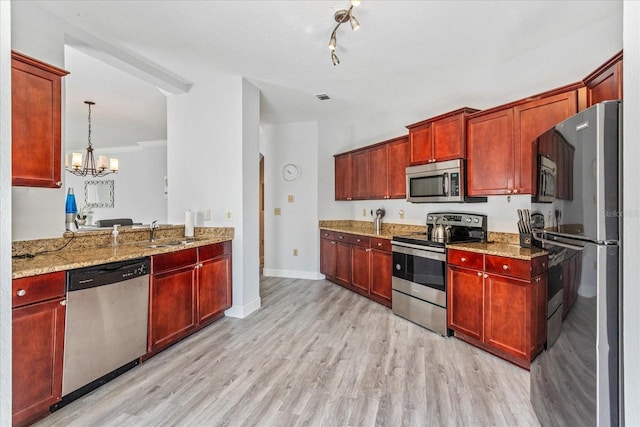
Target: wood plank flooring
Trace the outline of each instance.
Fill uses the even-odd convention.
[[[151,359],[88,395],[59,410],[40,422],[38,426],[514,426],[539,426],[529,401],[529,373],[454,338],[444,338],[392,314],[391,310],[329,282],[294,279],[263,278],[261,282],[262,309],[245,319],[224,318]]]

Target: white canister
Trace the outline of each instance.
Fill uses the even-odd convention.
[[[187,210],[185,213],[185,229],[184,236],[187,237],[193,237],[194,235],[194,214],[191,210]]]

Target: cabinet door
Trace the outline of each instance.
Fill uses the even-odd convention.
[[[351,174],[351,154],[345,154],[343,155],[335,156],[335,200],[350,200],[351,196],[351,180],[352,182]]]
[[[485,284],[485,322],[484,339],[485,343],[514,356],[529,360],[529,346],[531,342],[531,307],[530,282],[494,275],[488,275]]]
[[[431,123],[418,128],[410,130],[409,134],[410,146],[410,165],[426,164],[433,160],[432,135]]]
[[[483,337],[483,324],[484,320],[483,313],[483,273],[479,271],[455,267],[448,267],[447,318],[448,316],[448,327],[456,331],[463,333],[476,339],[482,341]]]
[[[354,289],[363,294],[368,295],[369,293],[371,277],[370,272],[370,255],[371,249],[359,246],[351,246],[351,263],[352,273],[351,282]]]
[[[356,152],[352,153],[352,199],[367,199],[369,192],[369,174],[368,151],[366,150]]]
[[[206,261],[198,269],[198,323],[201,324],[219,317],[232,305],[231,296],[231,262],[229,254]]]
[[[406,198],[406,168],[409,164],[409,145],[408,138],[405,137],[401,139],[387,144],[387,176],[388,198],[394,198],[402,199]],[[375,173],[375,169],[370,172]]]
[[[195,286],[195,269],[193,265],[170,272],[152,275],[150,284],[149,335],[149,351],[171,344],[185,336],[196,327]]]
[[[513,109],[507,109],[469,119],[467,127],[467,168],[468,196],[498,195],[511,194],[514,187],[513,128]]]
[[[65,71],[17,53],[13,51],[12,56],[12,185],[55,188],[61,187],[61,77],[68,73]]]
[[[465,136],[463,132],[464,128],[464,116],[461,114],[439,120],[433,123],[433,147],[434,157],[436,161],[442,161],[463,158],[465,157]]]
[[[336,245],[336,265],[335,282],[345,286],[350,287],[351,283],[351,245],[347,243],[337,242]]]
[[[585,83],[588,89],[588,106],[608,100],[617,100],[623,98],[622,67],[623,69],[622,52],[605,64],[601,69],[597,70],[590,76],[585,79]]]
[[[514,139],[515,173],[514,193],[527,194],[535,194],[536,177],[536,160],[532,149],[534,140],[543,133],[565,119],[577,113],[577,92],[573,90],[568,92],[533,101],[514,107]]]
[[[25,424],[47,414],[50,406],[61,399],[62,387],[62,371],[64,347],[64,332],[66,307],[63,298],[50,301],[33,304],[14,309],[12,313],[12,382],[13,416],[12,420],[14,425]]]
[[[372,148],[368,150],[368,169],[369,172],[368,199],[385,199],[388,195],[388,186],[387,148],[386,143]]]
[[[371,295],[377,297],[389,305],[391,304],[392,292],[392,269],[393,267],[392,252],[372,249],[371,254],[371,278],[370,291]]]
[[[335,241],[328,239],[320,238],[320,272],[325,275],[329,279],[333,279],[336,275],[336,253],[337,245]]]

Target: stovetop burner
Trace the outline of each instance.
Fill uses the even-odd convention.
[[[486,241],[487,219],[485,215],[461,213],[431,213],[427,215],[427,231],[405,235],[401,235],[393,236],[392,241],[437,248],[444,248],[446,243],[454,243],[479,242]],[[450,227],[450,236],[446,242],[433,241],[430,238],[433,227],[440,224]]]

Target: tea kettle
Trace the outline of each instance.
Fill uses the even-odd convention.
[[[442,223],[438,224],[439,219],[445,220],[445,216],[440,216],[435,220],[431,235],[431,240],[437,242],[449,242],[451,235],[451,226],[442,224]]]

